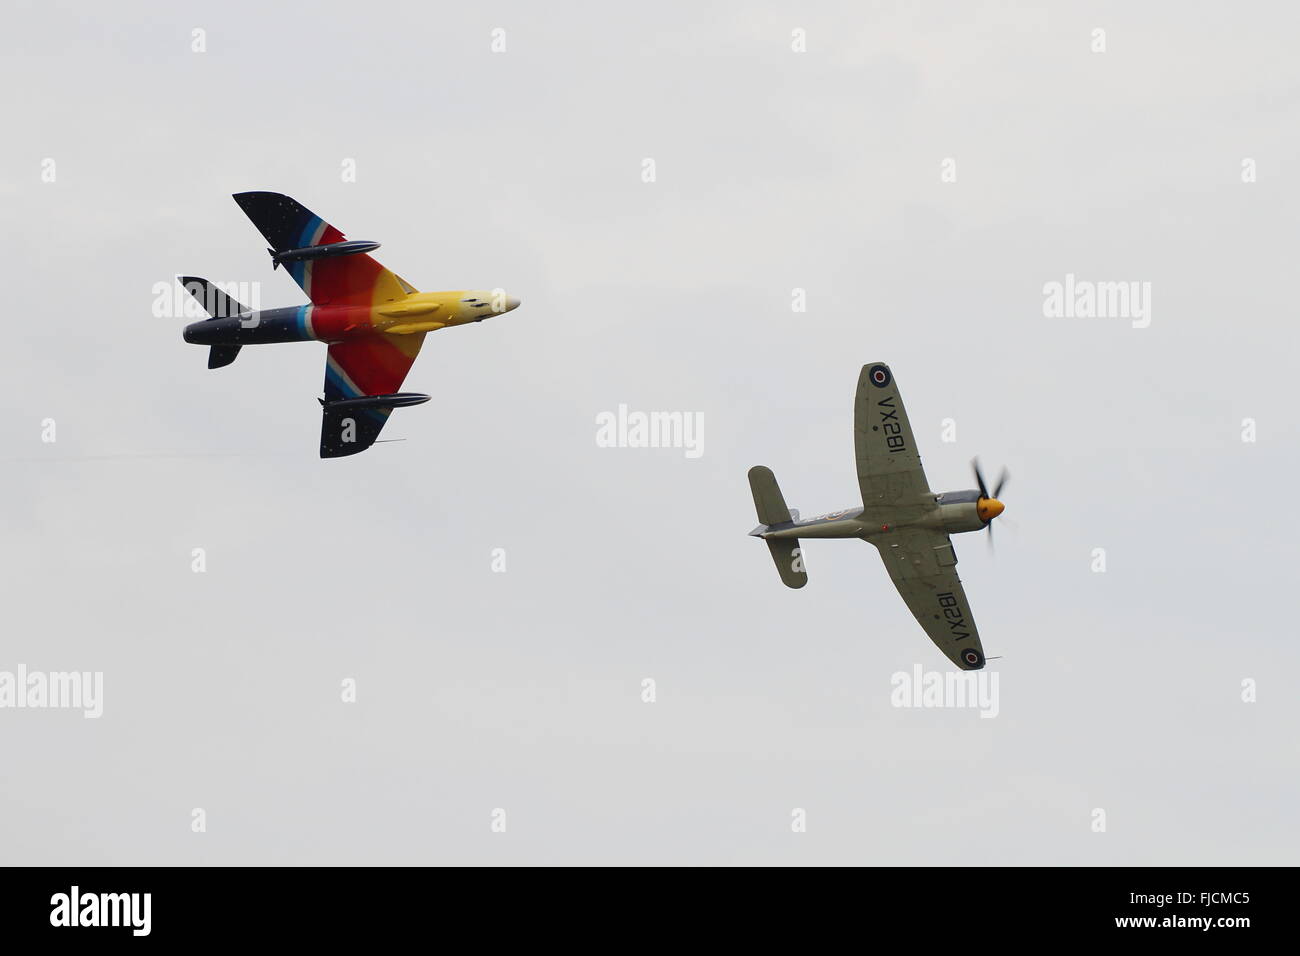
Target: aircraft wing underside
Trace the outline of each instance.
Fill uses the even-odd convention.
[[[364,451],[377,440],[392,411],[390,407],[379,407],[341,410],[331,404],[368,396],[389,395],[399,392],[424,340],[425,333],[396,336],[376,333],[329,345],[325,376],[321,447],[321,457],[340,457]]]
[[[879,550],[891,578],[908,607],[931,639],[946,657],[963,670],[980,669],[984,664],[984,654],[978,632],[955,567],[957,560],[949,535],[937,530],[911,528],[874,536],[869,539]]]
[[[854,424],[856,465],[864,507],[867,512],[879,511],[896,524],[914,517],[930,503],[922,502],[929,489],[907,415],[889,367],[883,363],[872,363],[862,367],[855,397]]]
[[[365,253],[310,260],[285,262],[285,268],[316,306],[368,306],[399,299],[416,290]],[[243,192],[233,197],[276,253],[342,242],[345,238],[342,232],[288,196],[271,192]]]

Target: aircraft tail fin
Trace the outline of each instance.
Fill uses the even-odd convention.
[[[752,494],[761,526],[750,533],[762,537],[771,526],[791,523],[798,516],[788,508],[772,471],[764,466],[754,466],[748,473]],[[765,538],[782,582],[792,588],[802,588],[807,582],[807,573],[804,565],[800,541],[796,538]]]
[[[208,313],[211,320],[250,314],[251,310],[229,296],[214,284],[203,278],[184,276],[179,279],[182,285]],[[242,347],[241,345],[212,345],[209,353],[208,368],[213,369],[230,365],[235,361]]]

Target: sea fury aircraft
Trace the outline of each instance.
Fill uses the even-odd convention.
[[[799,538],[859,538],[876,546],[898,591],[927,634],[945,656],[963,670],[978,670],[986,664],[983,648],[955,567],[957,559],[949,534],[988,529],[991,545],[992,520],[1005,510],[998,496],[1009,478],[1005,470],[990,494],[976,460],[972,462],[978,489],[937,494],[930,491],[903,404],[888,365],[877,363],[864,366],[858,380],[854,416],[857,470],[863,506],[829,513],[809,520],[800,520],[797,511],[788,510],[772,470],[756,465],[748,474],[760,526],[749,533],[766,541],[784,584],[797,589],[808,583]]]
[[[288,196],[270,192],[244,192],[233,197],[268,242],[274,270],[282,265],[307,295],[311,304],[252,312],[201,277],[181,277],[181,282],[212,317],[186,326],[184,341],[210,347],[208,368],[219,368],[233,363],[244,345],[313,340],[328,343],[324,390],[320,456],[327,459],[361,453],[375,442],[393,409],[428,402],[431,396],[399,390],[428,332],[475,322],[519,307],[520,301],[500,291],[420,292],[367,255],[379,246],[379,242],[352,240]]]

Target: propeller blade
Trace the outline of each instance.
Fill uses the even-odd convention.
[[[973,458],[971,464],[978,487],[981,498],[986,498],[990,497],[987,492],[987,488],[979,464],[978,458]]]
[[[986,528],[988,539],[989,549],[991,553],[995,550],[993,536],[993,522],[991,521],[987,523]]]
[[[996,499],[1000,497],[1003,490],[1009,480],[1009,471],[1004,467],[1000,476],[997,484],[993,491],[992,497]]]

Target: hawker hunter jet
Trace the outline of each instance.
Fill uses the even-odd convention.
[[[367,255],[379,246],[379,242],[352,240],[288,196],[270,192],[244,192],[233,197],[269,244],[273,270],[282,266],[308,296],[310,305],[254,311],[236,302],[203,278],[181,277],[181,282],[212,317],[186,326],[184,341],[210,347],[208,368],[219,368],[233,363],[244,345],[314,340],[328,344],[324,390],[320,456],[327,459],[361,453],[375,442],[393,409],[428,402],[431,396],[399,390],[428,332],[475,322],[519,307],[519,300],[500,291],[420,292]]]
[[[809,520],[799,520],[798,512],[788,509],[771,469],[756,465],[748,474],[760,525],[749,534],[765,539],[783,583],[797,589],[808,583],[799,538],[859,538],[876,546],[899,593],[926,633],[945,656],[963,670],[978,670],[986,664],[982,645],[955,567],[957,559],[949,534],[988,529],[991,543],[992,520],[1005,510],[998,498],[1008,479],[1005,470],[990,494],[976,460],[972,462],[978,489],[937,494],[930,491],[903,404],[888,365],[877,363],[864,366],[858,379],[854,415],[857,470],[863,506],[829,513]]]

